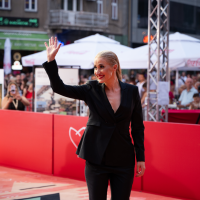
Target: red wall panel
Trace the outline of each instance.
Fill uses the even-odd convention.
[[[84,173],[85,161],[82,159],[77,157],[76,153],[76,148],[84,131],[84,127],[85,127],[88,119],[87,117],[67,116],[58,115],[54,115],[54,174],[60,176],[81,180],[85,180]]]
[[[77,157],[76,153],[76,148],[84,131],[88,118],[84,117],[68,116],[45,114],[26,112],[0,110],[0,164],[13,167],[50,174],[54,171],[54,175],[63,176],[80,180],[85,180],[84,173],[85,161]],[[146,170],[143,179],[143,191],[170,196],[199,200],[200,198],[200,174],[199,170],[200,166],[200,161],[199,157],[200,149],[200,125],[178,124],[167,123],[145,122],[145,148]],[[135,178],[132,189],[141,190],[141,178]],[[54,147],[54,154],[51,153]],[[52,160],[54,164],[52,169]]]
[[[86,125],[88,118],[86,117],[68,116],[54,115],[54,125],[55,123],[54,130],[54,174],[60,176],[64,176],[70,178],[81,180],[85,180],[84,172],[85,164],[85,160],[78,158],[76,154],[75,155],[76,149],[76,148],[79,142],[84,131],[84,127],[86,127]],[[133,188],[137,190],[141,190],[141,178],[135,178],[133,185]]]
[[[200,150],[200,126],[198,125],[163,123],[149,122],[145,122],[145,146],[146,168],[145,174],[143,178],[143,187],[144,191],[166,195],[199,200],[200,198],[200,160],[199,156]]]
[[[43,173],[48,174],[52,174],[52,119],[53,115],[49,115],[37,113],[18,111],[0,110],[0,164],[2,165],[24,169]]]

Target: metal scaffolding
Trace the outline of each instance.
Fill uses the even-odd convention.
[[[147,121],[163,121],[168,122],[168,105],[159,105],[158,96],[159,90],[159,86],[161,81],[169,82],[169,57],[168,53],[169,53],[168,49],[169,43],[169,8],[170,0],[148,0],[148,45],[149,49],[148,56],[147,84]],[[152,87],[153,84],[156,87]],[[151,35],[153,37],[151,40]]]

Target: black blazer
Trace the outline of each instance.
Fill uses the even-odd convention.
[[[95,164],[102,164],[103,159],[108,165],[134,165],[135,157],[134,149],[136,152],[136,157],[137,161],[144,161],[144,127],[143,122],[141,102],[138,91],[138,87],[119,81],[121,89],[121,103],[115,114],[107,98],[104,87],[104,83],[102,84],[97,81],[88,81],[85,85],[77,86],[65,85],[59,76],[56,61],[42,63],[49,77],[51,86],[54,92],[64,96],[76,99],[84,100],[89,107],[90,111],[89,119],[85,130],[77,149],[77,153],[79,157]],[[129,132],[129,127],[131,121],[131,134],[135,145],[133,145],[131,139]]]

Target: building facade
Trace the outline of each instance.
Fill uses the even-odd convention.
[[[0,0],[0,69],[3,65],[4,43],[6,38],[10,38],[12,45],[12,64],[15,59],[19,59],[19,55],[22,56],[28,55],[45,49],[44,42],[47,41],[50,36],[57,36],[60,42],[62,42],[64,45],[72,43],[78,39],[98,33],[107,36],[120,42],[121,44],[129,46],[136,47],[146,44],[148,31],[148,0],[16,0]],[[171,33],[179,31],[178,32],[184,33],[197,38],[200,38],[200,0],[170,0],[170,29]],[[15,56],[17,52],[18,58]]]
[[[198,0],[170,0],[170,31],[171,33],[178,32],[189,35],[196,38],[200,39],[200,1]],[[148,0],[132,0],[131,13],[131,39],[132,47],[136,47],[144,45],[148,41],[146,36],[148,35]]]
[[[48,32],[52,35],[57,35],[59,40],[65,44],[73,43],[76,40],[97,33],[107,36],[120,42],[121,44],[128,45],[128,23],[129,19],[128,10],[128,0],[49,0],[48,27]]]
[[[34,53],[45,49],[44,42],[49,40],[47,39],[52,36],[57,36],[60,42],[62,42],[64,45],[72,43],[78,39],[98,33],[109,37],[118,41],[122,44],[127,45],[129,44],[130,32],[129,28],[130,26],[129,21],[130,13],[129,0],[16,0],[0,0],[0,68],[3,68],[4,43],[6,38],[10,38],[12,45],[12,64],[17,58],[20,62],[20,57]]]
[[[0,68],[4,68],[3,67],[4,45],[6,37],[10,39],[12,45],[11,49],[12,49],[11,53],[12,65],[15,60],[21,61],[21,57],[34,53],[38,52],[45,49],[44,42],[47,41],[49,37],[46,30],[47,22],[47,0],[5,0],[1,0],[0,3],[0,62]]]

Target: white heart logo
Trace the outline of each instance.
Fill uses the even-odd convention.
[[[75,142],[72,137],[72,132],[71,134],[72,130],[75,132],[75,135],[78,135],[80,138],[81,136],[80,132],[83,130],[85,130],[86,127],[83,127],[77,131],[77,130],[72,127],[70,127],[69,132],[69,136],[71,141],[76,148],[77,148],[77,146]]]

